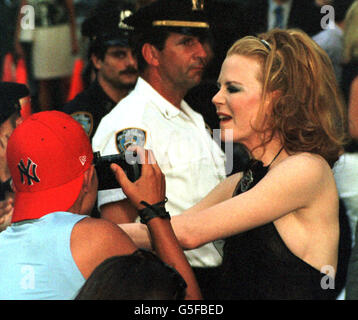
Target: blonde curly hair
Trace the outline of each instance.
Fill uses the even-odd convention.
[[[248,36],[236,41],[228,51],[227,56],[236,54],[256,58],[262,66],[262,71],[258,76],[258,80],[263,84],[262,102],[266,97],[268,93],[277,92],[271,102],[272,111],[269,116],[264,112],[258,112],[266,118],[260,122],[260,127],[253,125],[254,130],[262,133],[262,147],[278,134],[286,151],[290,153],[301,152],[311,152],[321,155],[332,167],[343,150],[343,146],[348,143],[346,107],[338,86],[336,80],[331,62],[327,55],[308,35],[301,31],[293,29],[285,30],[274,29],[257,37]]]

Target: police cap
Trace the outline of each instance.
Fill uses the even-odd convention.
[[[19,102],[20,99],[29,95],[29,91],[26,85],[22,84],[15,83],[9,82],[0,82],[0,124],[7,120],[12,114],[18,110]]]
[[[155,31],[156,28],[165,28],[170,31],[186,34],[203,34],[208,33],[210,26],[205,14],[204,5],[204,0],[157,0],[150,4],[141,8],[135,13],[124,20],[127,25],[134,27],[135,30],[141,32]]]
[[[129,41],[133,28],[130,27],[123,22],[124,19],[133,13],[134,9],[133,4],[118,0],[109,0],[105,1],[101,1],[84,21],[81,27],[81,32],[83,36],[89,37],[90,41],[93,42],[97,41],[106,46],[113,46],[117,45],[127,47],[129,46]]]

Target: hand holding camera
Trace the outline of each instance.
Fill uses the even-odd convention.
[[[104,156],[101,156],[99,151],[94,153],[94,162],[97,174],[98,180],[98,190],[104,190],[120,188],[122,187],[115,177],[111,168],[111,164],[114,163],[118,164],[124,171],[129,180],[133,182],[139,178],[141,174],[141,165],[138,160],[134,155],[133,152],[128,151],[128,153],[124,154],[116,154]]]
[[[155,204],[164,201],[166,189],[165,186],[165,177],[159,167],[151,150],[146,150],[140,147],[135,146],[130,148],[129,151],[136,152],[137,156],[141,164],[141,175],[139,179],[132,182],[127,175],[124,169],[117,164],[111,164],[111,169],[112,169],[124,192],[135,207],[139,210],[145,208],[145,205],[141,204],[142,200],[149,204]]]

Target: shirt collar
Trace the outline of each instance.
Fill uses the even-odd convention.
[[[162,96],[146,81],[143,78],[139,77],[137,81],[136,88],[143,96],[150,97],[150,100],[161,113],[164,117],[169,119],[178,116],[182,111],[177,108]],[[188,110],[186,109],[190,107],[182,99],[181,106],[184,110]]]

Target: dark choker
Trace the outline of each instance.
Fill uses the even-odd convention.
[[[243,176],[240,180],[235,190],[234,194],[236,194],[244,192],[248,190],[257,184],[257,182],[261,180],[266,174],[267,173],[269,168],[272,164],[277,158],[283,150],[283,146],[281,148],[275,156],[268,166],[264,166],[262,161],[254,159],[251,159],[248,163],[247,167],[244,171]]]

